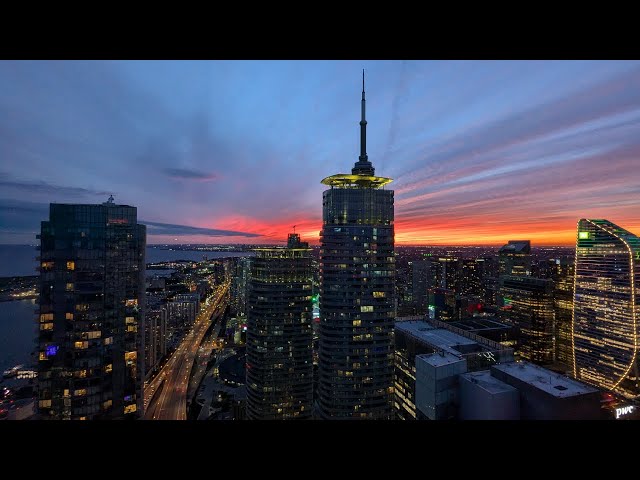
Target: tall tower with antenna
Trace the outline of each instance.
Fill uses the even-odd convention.
[[[360,130],[360,155],[350,174],[336,174],[323,179],[321,183],[331,187],[323,192],[323,226],[321,234],[320,267],[321,281],[317,410],[320,417],[326,419],[391,419],[393,391],[393,331],[395,312],[394,191],[384,187],[393,179],[377,176],[366,152],[366,106],[363,71]]]

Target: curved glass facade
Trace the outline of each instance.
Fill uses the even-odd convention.
[[[312,330],[312,275],[310,250],[306,243],[299,243],[299,235],[290,236],[289,248],[274,248],[258,249],[255,257],[251,261],[249,288],[247,302],[247,358],[246,362],[247,414],[248,419],[276,420],[281,419],[309,419],[312,413],[313,381]]]
[[[320,415],[324,418],[341,418],[390,419],[392,415],[393,383],[393,328],[395,316],[395,280],[393,191],[381,189],[367,183],[330,189],[323,193],[323,229],[321,233],[320,268],[321,281],[320,294],[320,324],[318,398]]]
[[[640,277],[640,238],[606,220],[581,219],[578,224],[574,285],[574,306],[572,324],[572,338],[574,362],[574,375],[579,379],[616,392],[628,397],[637,397],[640,393],[638,358],[638,324],[639,320],[637,282]]]

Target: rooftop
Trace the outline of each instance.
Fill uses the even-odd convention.
[[[460,376],[477,385],[490,394],[497,394],[506,392],[517,391],[517,389],[510,385],[495,378],[491,375],[489,370],[485,370],[483,371],[471,372],[463,374]]]
[[[454,355],[458,355],[472,351],[478,351],[482,350],[482,346],[473,340],[444,329],[438,328],[424,321],[402,321],[396,323],[395,327],[396,331],[401,331],[435,348],[443,350]]]
[[[507,244],[500,248],[499,253],[530,253],[531,246],[529,240],[512,240]]]
[[[479,332],[498,329],[510,330],[512,327],[496,320],[490,317],[471,317],[471,318],[459,321],[451,322],[451,325],[466,331]]]
[[[494,365],[490,368],[503,372],[508,375],[518,379],[543,391],[558,398],[562,398],[598,392],[596,388],[587,385],[583,383],[553,372],[547,369],[528,362],[511,362]]]
[[[420,358],[426,363],[432,366],[437,367],[456,363],[465,360],[461,358],[459,354],[455,354],[446,352],[438,352],[434,353],[417,355],[415,359]]]

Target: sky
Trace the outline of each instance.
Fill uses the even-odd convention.
[[[103,203],[112,193],[117,203],[137,206],[139,222],[148,224],[148,243],[282,243],[294,225],[304,239],[317,244],[322,222],[322,179],[335,173],[349,173],[359,154],[361,71],[366,68],[368,156],[379,175],[393,178],[396,244],[423,245],[500,245],[511,239],[530,239],[533,245],[573,245],[579,218],[605,218],[634,233],[640,233],[640,61],[0,61],[0,244],[33,244],[41,221],[47,219],[49,203]]]

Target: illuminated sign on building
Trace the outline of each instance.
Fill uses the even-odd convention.
[[[631,405],[627,406],[616,408],[616,419],[618,419],[623,416],[625,416],[634,412],[635,408],[635,406]]]

